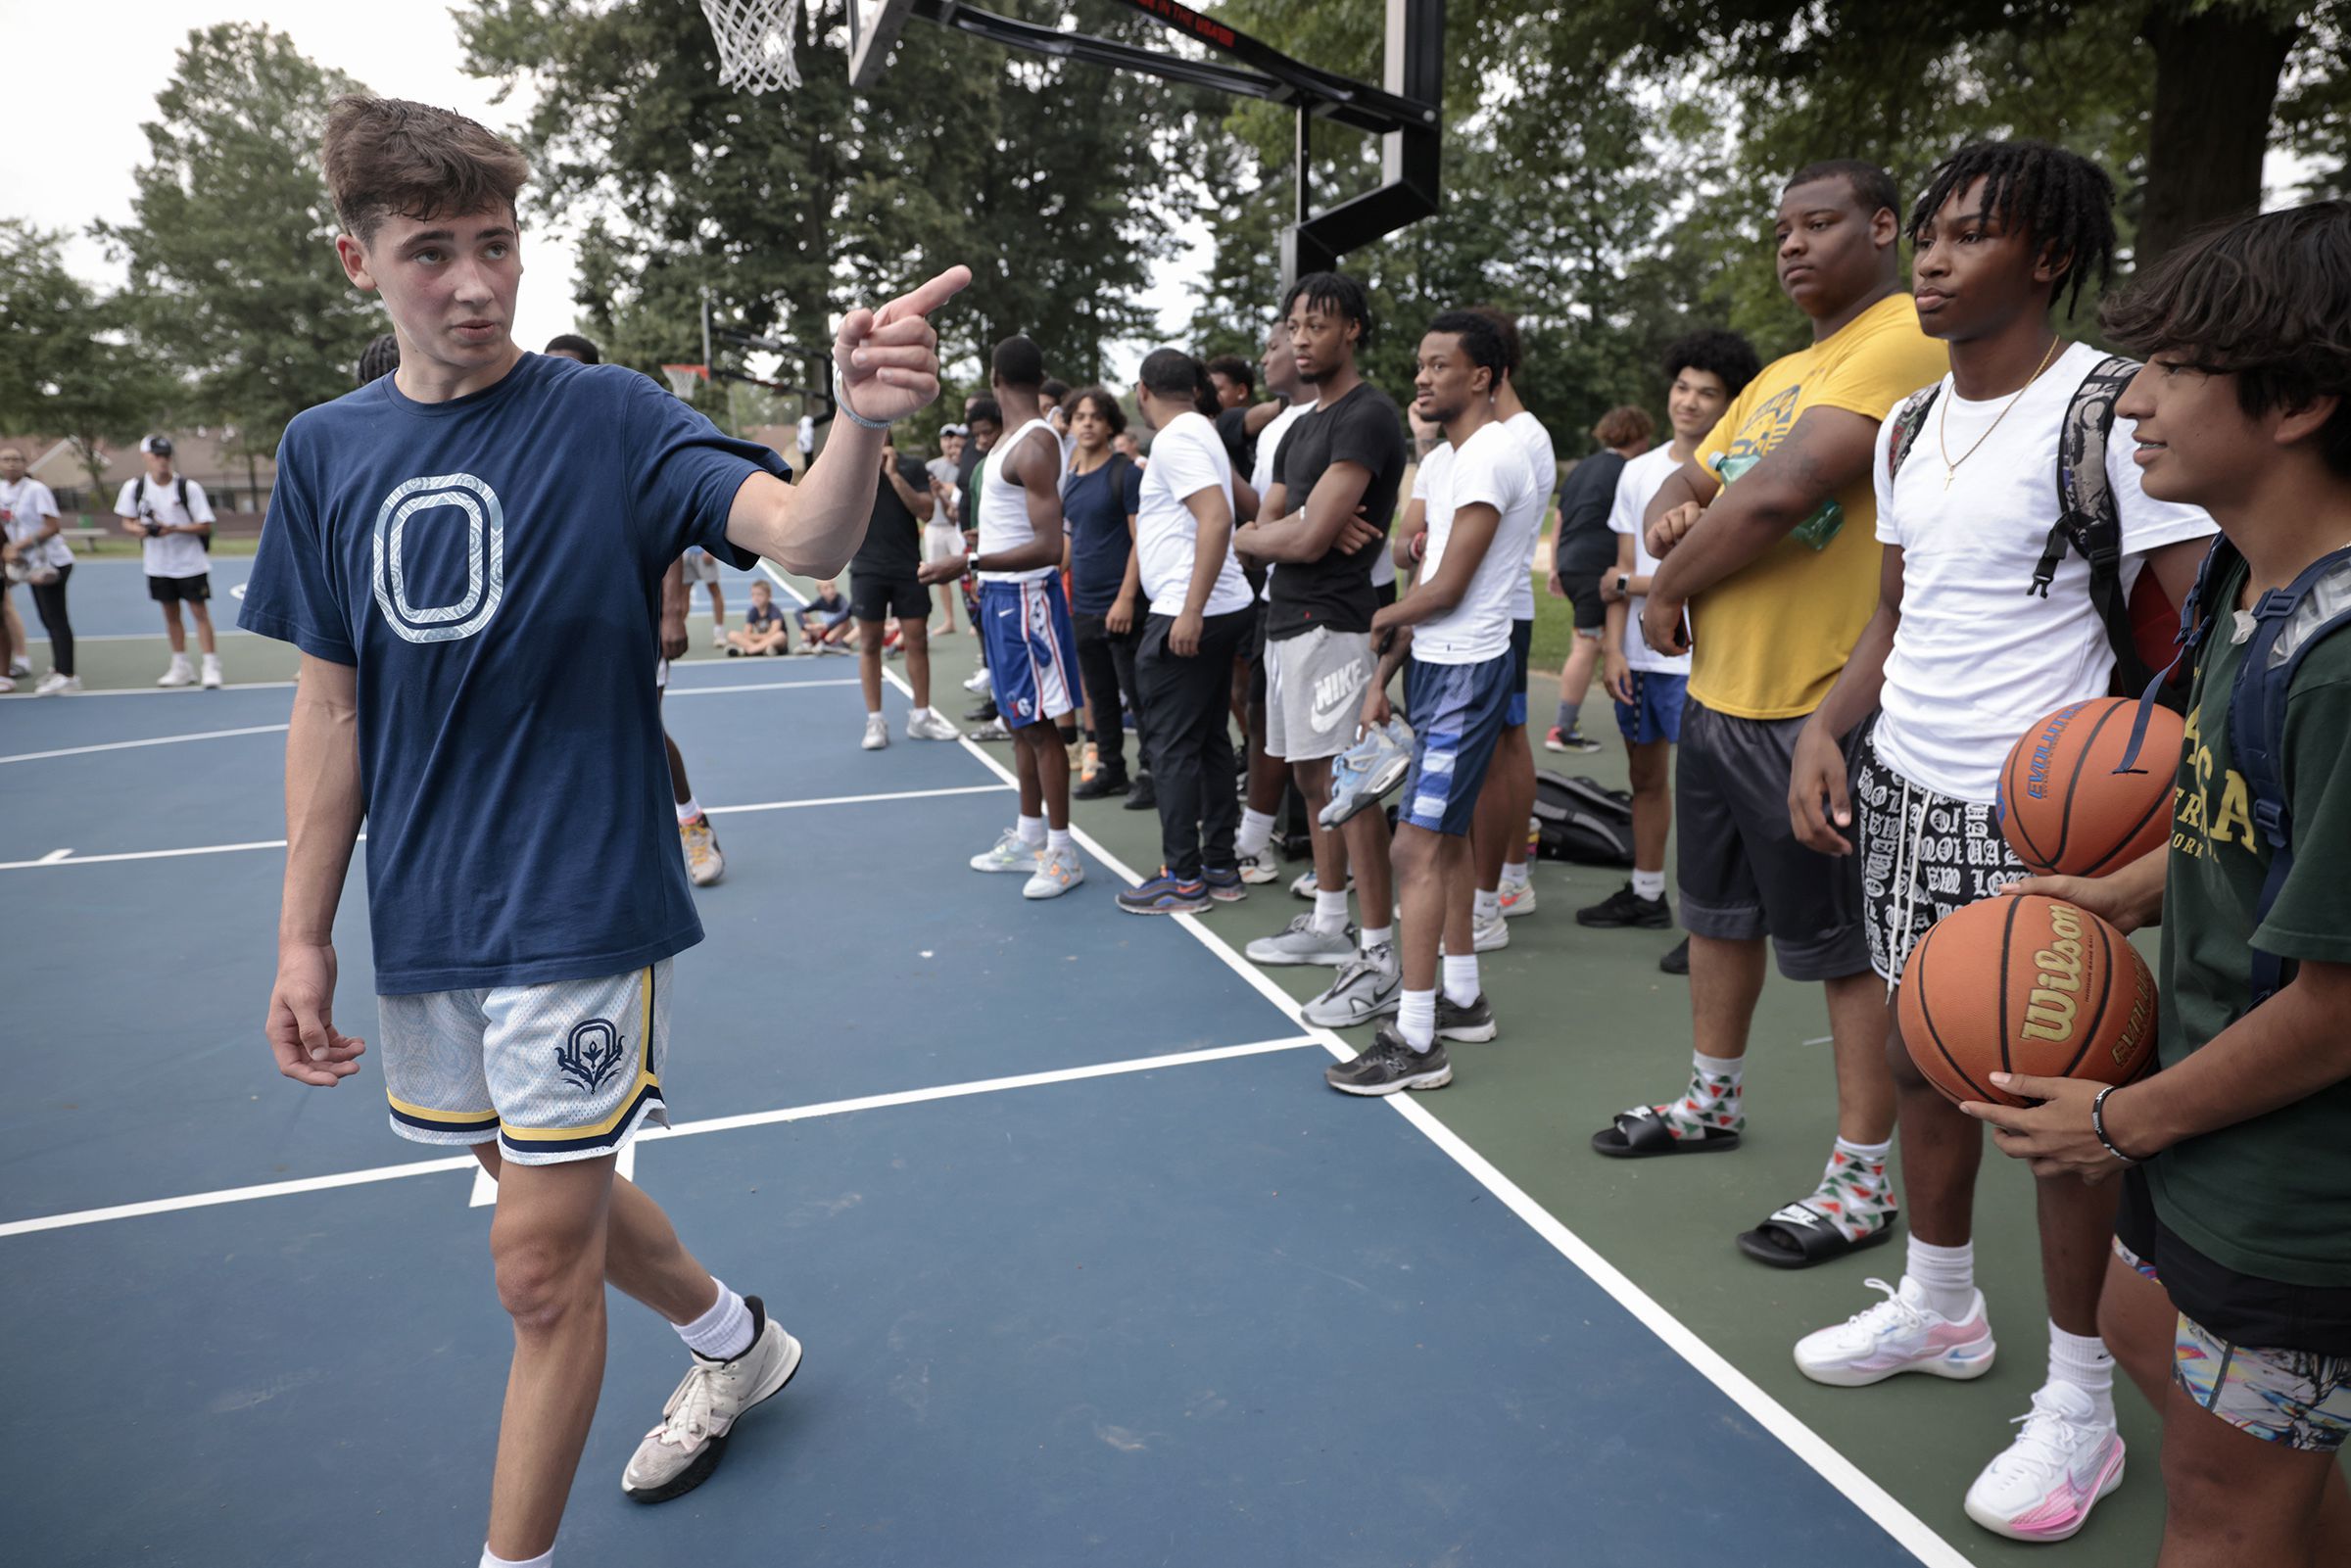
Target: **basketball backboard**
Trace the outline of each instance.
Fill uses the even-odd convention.
[[[912,0],[847,0],[849,39],[849,74],[852,87],[861,91],[872,87],[885,70],[889,52],[901,31],[912,5]]]

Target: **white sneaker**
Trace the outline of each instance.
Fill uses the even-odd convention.
[[[668,1500],[699,1486],[715,1470],[734,1423],[746,1411],[782,1390],[794,1376],[802,1358],[802,1346],[765,1314],[757,1297],[747,1298],[758,1329],[751,1345],[734,1360],[716,1361],[695,1354],[693,1367],[663,1406],[663,1419],[643,1439],[624,1470],[623,1491],[631,1499],[648,1504]]]
[[[1074,848],[1057,851],[1049,847],[1035,854],[1035,870],[1022,891],[1027,899],[1043,899],[1056,897],[1071,890],[1084,880],[1083,865]]]
[[[1501,885],[1499,891],[1501,913],[1507,918],[1516,918],[1534,913],[1537,907],[1536,891],[1532,882],[1512,882],[1507,879]]]
[[[1977,1523],[2001,1536],[2028,1542],[2055,1542],[2070,1538],[2082,1528],[2094,1504],[2122,1484],[2126,1449],[2113,1422],[2098,1420],[2090,1395],[2069,1384],[2052,1382],[2034,1395],[2030,1411],[2015,1421],[2023,1428],[2008,1448],[1990,1462],[1966,1493],[1965,1511]]]
[[[715,649],[726,649],[729,644],[726,631],[723,625],[713,624],[711,645]]]
[[[1489,920],[1478,920],[1473,923],[1473,953],[1481,953],[1510,946],[1511,937],[1506,916],[1498,913]]]
[[[194,684],[195,676],[193,668],[183,654],[172,658],[164,676],[156,683],[158,687],[171,689],[187,687]]]
[[[989,673],[985,667],[982,667],[961,684],[967,691],[982,695],[989,694],[993,689]]]
[[[1898,1290],[1874,1277],[1864,1282],[1889,1298],[1842,1323],[1807,1335],[1797,1343],[1794,1353],[1799,1371],[1815,1382],[1842,1387],[1868,1386],[1900,1372],[1917,1371],[1961,1381],[1981,1376],[1991,1367],[1995,1351],[1981,1291],[1972,1293],[1968,1317],[1955,1323],[1927,1306],[1922,1289],[1905,1276]]]
[[[871,751],[886,748],[889,743],[888,726],[885,715],[878,712],[867,715],[861,748]]]
[[[690,822],[680,824],[682,845],[687,861],[691,881],[697,886],[714,885],[724,875],[725,861],[706,812]]]
[[[1400,1010],[1401,971],[1393,944],[1382,944],[1363,952],[1339,970],[1331,985],[1302,1007],[1302,1016],[1310,1024],[1332,1028],[1356,1027]]]
[[[988,851],[971,858],[969,864],[976,871],[991,873],[1013,873],[1033,874],[1038,868],[1041,851],[1027,844],[1021,837],[1017,829],[1006,829],[994,846]]]
[[[5,675],[10,679],[28,678],[32,675],[32,666],[28,657],[21,656],[11,656]]]
[[[81,691],[82,686],[79,676],[65,676],[53,670],[36,685],[34,694],[43,696],[62,693]]]
[[[960,732],[936,709],[927,709],[910,714],[905,734],[911,738],[931,740],[950,741],[960,739]]]
[[[1237,871],[1243,882],[1252,885],[1271,883],[1278,879],[1279,869],[1276,853],[1270,843],[1253,854],[1238,855]]]
[[[202,662],[201,684],[204,689],[220,689],[223,684],[222,672],[217,657],[214,655],[204,655]]]

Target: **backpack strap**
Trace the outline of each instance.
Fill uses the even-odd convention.
[[[2230,721],[2231,758],[2244,777],[2251,796],[2253,822],[2272,857],[2253,916],[2255,928],[2267,918],[2293,866],[2291,810],[2285,785],[2284,730],[2292,680],[2304,658],[2329,635],[2351,623],[2351,547],[2329,553],[2303,571],[2288,587],[2266,591],[2253,608],[2254,626],[2231,690]],[[2252,1006],[2259,1006],[2286,982],[2286,959],[2252,946]]]
[[[2122,526],[2119,503],[2105,465],[2118,400],[2140,366],[2127,356],[2110,356],[2093,366],[2077,389],[2061,428],[2056,478],[2059,512],[2035,572],[2032,589],[2045,598],[2057,568],[2070,546],[2089,566],[2088,592],[2115,657],[2115,690],[2138,695],[2155,678],[2139,654],[2132,629],[2128,595],[2122,580]]]
[[[182,510],[190,512],[191,520],[192,516],[188,500],[188,479],[184,474],[175,476],[175,490],[178,502]]]
[[[2181,619],[2175,641],[2177,651],[2169,664],[2150,678],[2138,699],[2131,733],[2115,774],[2145,772],[2135,766],[2154,709],[2175,679],[2183,679],[2192,668],[2195,654],[2221,607],[2215,602],[2221,586],[2240,556],[2225,536],[2216,533],[2198,571],[2193,589],[2180,612]]]
[[[1912,394],[1897,407],[1887,456],[1887,476],[1890,483],[1896,477],[1941,390],[1940,380]]]

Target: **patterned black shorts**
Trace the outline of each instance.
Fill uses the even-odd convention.
[[[1991,802],[1969,802],[1942,795],[1904,778],[1879,756],[1873,742],[1863,741],[1850,780],[1870,964],[1879,976],[1897,982],[1911,949],[1933,924],[1961,908],[1996,894],[2002,885],[2030,875],[2003,840]]]

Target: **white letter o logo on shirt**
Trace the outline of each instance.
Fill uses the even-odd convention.
[[[393,631],[404,640],[418,643],[459,640],[475,635],[495,616],[503,597],[503,510],[490,486],[470,474],[411,478],[395,488],[384,500],[373,528],[372,591],[382,615]],[[467,591],[456,603],[419,607],[408,602],[402,546],[408,526],[447,527],[456,520],[433,516],[441,511],[460,513],[466,530]]]

